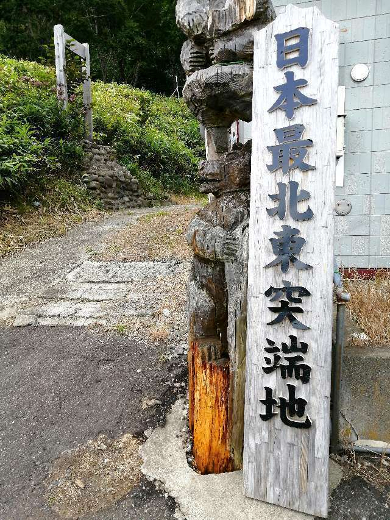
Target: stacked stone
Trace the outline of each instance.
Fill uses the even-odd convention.
[[[111,210],[116,210],[128,208],[138,208],[152,205],[152,196],[148,194],[144,194],[141,189],[138,180],[130,174],[128,170],[117,162],[114,150],[110,147],[96,144],[85,143],[86,155],[84,163],[85,172],[82,179],[87,188],[93,192],[97,198],[103,202],[105,208]]]

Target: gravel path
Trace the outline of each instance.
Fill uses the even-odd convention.
[[[29,326],[99,326],[105,330],[112,329],[138,340],[147,338],[151,341],[164,343],[176,352],[186,348],[186,286],[189,269],[189,251],[184,239],[184,233],[189,220],[198,208],[193,206],[172,207],[137,210],[113,215],[100,222],[84,224],[74,229],[64,237],[49,240],[1,262],[0,283],[0,325]],[[168,244],[165,237],[170,234],[174,237]]]

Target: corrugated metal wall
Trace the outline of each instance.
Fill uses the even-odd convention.
[[[346,145],[344,187],[336,187],[336,200],[345,199],[352,203],[352,212],[346,216],[336,216],[336,237],[335,252],[341,263],[348,267],[390,267],[390,0],[324,0],[300,1],[272,0],[278,14],[289,2],[303,8],[316,6],[329,18],[340,24],[340,85],[346,86],[346,128],[345,141]],[[350,74],[353,66],[359,63],[367,64],[370,70],[368,78],[359,83],[353,81]]]

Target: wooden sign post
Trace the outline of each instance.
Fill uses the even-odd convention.
[[[253,150],[251,177],[251,206],[248,295],[248,318],[244,465],[244,487],[247,496],[310,514],[326,517],[328,509],[328,465],[330,418],[334,184],[335,173],[338,67],[338,26],[323,16],[317,8],[301,9],[289,4],[284,14],[255,35],[253,117]]]
[[[55,62],[56,66],[57,96],[62,103],[65,109],[68,104],[68,97],[66,73],[66,54],[65,52],[67,44],[71,51],[82,58],[84,62],[83,67],[84,78],[83,87],[83,100],[85,112],[86,136],[88,140],[92,141],[93,137],[92,102],[90,71],[90,59],[89,44],[85,43],[83,45],[64,32],[63,26],[59,24],[54,27]]]

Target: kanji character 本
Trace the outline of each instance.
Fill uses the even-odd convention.
[[[301,139],[305,128],[303,124],[297,124],[274,130],[279,144],[272,146],[267,146],[267,148],[272,154],[272,164],[267,165],[267,169],[272,172],[282,168],[283,173],[286,174],[292,170],[298,168],[303,171],[315,170],[315,166],[305,163],[304,160],[308,152],[307,148],[313,145],[312,139]]]
[[[285,287],[281,288],[273,288],[272,286],[264,293],[268,297],[274,295],[269,301],[280,301],[281,307],[268,307],[271,312],[279,314],[276,318],[267,324],[272,325],[280,323],[285,319],[288,319],[293,327],[298,330],[306,330],[310,329],[298,320],[293,313],[304,313],[303,309],[300,307],[290,307],[290,303],[302,303],[302,297],[310,296],[310,292],[306,288],[299,286],[293,287],[288,281],[283,281]],[[285,295],[288,301],[279,299]],[[293,297],[295,292],[297,293],[297,297]]]
[[[264,421],[267,421],[273,418],[278,413],[273,409],[277,406],[280,410],[280,419],[286,426],[302,429],[307,429],[311,427],[312,423],[309,416],[307,415],[305,421],[294,420],[294,416],[301,418],[305,415],[307,402],[304,398],[296,398],[296,386],[287,383],[289,394],[288,400],[282,397],[279,398],[279,403],[273,396],[273,392],[271,388],[265,386],[266,398],[259,401],[264,405],[266,409],[264,414],[260,414],[260,418]]]
[[[281,264],[281,271],[284,273],[288,272],[291,263],[297,270],[307,270],[313,267],[299,260],[296,255],[300,254],[302,248],[306,242],[304,238],[296,236],[301,232],[297,229],[287,225],[282,225],[282,231],[273,233],[279,238],[270,238],[269,240],[272,246],[273,252],[276,256],[274,260],[265,266],[267,268]]]
[[[289,212],[294,221],[303,221],[313,219],[313,212],[309,205],[305,212],[298,212],[298,203],[306,200],[310,198],[310,193],[306,190],[302,190],[298,193],[299,186],[298,182],[290,181],[289,183]],[[281,221],[285,218],[287,202],[287,184],[283,183],[277,183],[279,193],[277,194],[268,195],[273,201],[278,202],[278,205],[274,208],[267,209],[268,215],[272,217],[277,215]]]
[[[274,90],[280,94],[278,98],[268,111],[271,112],[279,108],[285,112],[286,116],[289,120],[293,119],[296,109],[305,106],[310,106],[317,103],[316,99],[308,97],[302,93],[299,89],[307,85],[308,81],[304,79],[299,79],[295,80],[294,71],[288,71],[284,73],[286,81],[285,83],[274,87]]]
[[[283,33],[274,35],[277,42],[277,68],[282,69],[296,64],[302,67],[302,68],[306,66],[308,61],[308,48],[309,28],[302,27]],[[298,41],[288,44],[288,40],[299,38]],[[294,53],[293,57],[290,53]]]

